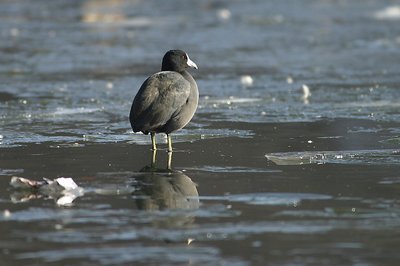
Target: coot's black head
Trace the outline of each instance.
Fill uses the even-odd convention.
[[[190,59],[188,55],[184,51],[180,50],[170,50],[164,55],[162,63],[162,71],[172,71],[181,72],[190,67],[197,69],[198,69],[197,65],[192,61]]]

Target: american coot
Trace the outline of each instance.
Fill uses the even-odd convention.
[[[170,50],[163,56],[161,72],[152,75],[143,83],[133,101],[130,113],[130,122],[134,132],[142,132],[145,134],[151,133],[152,149],[156,151],[155,133],[166,133],[168,141],[168,151],[172,153],[171,133],[184,127],[192,118],[197,108],[199,95],[196,82],[186,69],[190,67],[198,69],[197,65],[189,59],[189,56],[183,50]]]

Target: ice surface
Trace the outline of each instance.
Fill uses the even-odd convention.
[[[364,150],[342,151],[313,151],[297,152],[275,153],[266,154],[265,157],[270,161],[278,165],[291,165],[314,164],[323,164],[327,163],[344,164],[400,164],[400,150],[388,149],[386,150]]]

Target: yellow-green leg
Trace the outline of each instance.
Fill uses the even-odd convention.
[[[151,132],[152,149],[154,151],[158,150],[157,149],[156,144],[155,134],[156,136],[155,132]]]
[[[168,152],[168,156],[167,167],[168,170],[172,170],[172,152]]]
[[[172,152],[173,151],[172,148],[172,144],[171,135],[169,134],[167,134],[168,149],[168,152]]]
[[[152,169],[155,168],[156,164],[156,155],[157,151],[155,150],[153,150],[152,153],[152,158],[151,165],[150,165]]]

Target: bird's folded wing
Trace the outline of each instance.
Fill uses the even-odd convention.
[[[144,82],[134,100],[131,112],[131,117],[132,117],[136,128],[143,128],[140,130],[149,130],[157,128],[164,125],[167,121],[171,119],[177,111],[181,109],[188,99],[190,94],[190,84],[180,73],[168,71],[162,71],[151,76]]]

